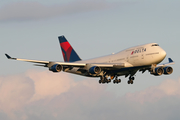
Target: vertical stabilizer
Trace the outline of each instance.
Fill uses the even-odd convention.
[[[59,37],[59,41],[62,52],[64,59],[65,62],[71,62],[80,61],[81,60],[77,53],[75,51],[67,40],[64,36],[59,36],[58,39]]]

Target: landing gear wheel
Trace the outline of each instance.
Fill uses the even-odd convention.
[[[109,83],[109,79],[105,79],[105,83]]]
[[[111,82],[111,79],[108,79],[104,76],[100,76],[99,84],[100,83],[101,84],[102,83],[103,84]]]
[[[106,83],[105,82],[105,80],[102,80],[102,84]]]
[[[114,79],[113,83],[115,84],[116,82]]]
[[[119,84],[121,81],[121,79],[119,79],[118,82]]]
[[[130,76],[129,79],[130,80],[135,80],[135,77]]]
[[[116,78],[113,82],[114,84],[117,83],[118,85],[118,80]]]
[[[133,80],[129,80],[128,83],[129,84],[133,84]]]
[[[133,84],[133,82],[135,79],[135,77],[130,76],[128,82],[128,84]]]
[[[129,81],[132,83],[130,84],[133,84],[133,80]]]

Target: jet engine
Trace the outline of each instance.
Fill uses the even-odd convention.
[[[63,66],[58,64],[56,64],[52,65],[49,69],[50,71],[55,72],[60,72],[63,68]]]
[[[161,67],[157,67],[155,68],[151,71],[151,75],[152,74],[156,76],[159,76],[163,74],[164,73],[164,69]]]
[[[97,74],[101,72],[101,68],[97,66],[94,66],[89,69],[89,73],[93,74]]]
[[[167,66],[163,68],[164,70],[164,74],[167,75],[172,74],[173,70],[173,68],[169,66]]]

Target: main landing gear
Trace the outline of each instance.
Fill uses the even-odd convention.
[[[110,83],[111,81],[111,79],[107,79],[106,77],[101,77],[101,79],[99,81],[100,85],[102,82],[102,84],[106,83]],[[116,75],[115,80],[113,80],[114,85],[116,82],[117,84],[121,82],[121,79],[118,79]]]
[[[130,76],[128,82],[126,83],[131,84],[133,84],[133,81],[136,79],[134,77]]]
[[[102,83],[103,84],[107,83],[107,84],[111,82],[111,79],[107,79],[106,77],[101,77],[99,81],[100,85]],[[130,76],[128,81],[126,82],[129,84],[133,84],[135,79],[134,77]],[[115,84],[121,83],[121,79],[118,79],[117,75],[113,81],[114,85]]]
[[[121,82],[121,79],[118,79],[118,77],[116,75],[115,80],[113,80],[114,85],[116,82],[117,84]]]
[[[102,84],[106,83],[110,83],[111,81],[111,79],[107,79],[106,77],[101,77],[101,79],[99,81],[100,85],[102,82]]]

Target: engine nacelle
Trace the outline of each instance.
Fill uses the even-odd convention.
[[[173,68],[169,66],[167,66],[163,68],[164,70],[164,74],[167,75],[172,74],[173,70]]]
[[[158,67],[154,68],[154,70],[152,70],[151,74],[156,75],[154,76],[159,76],[163,74],[164,74],[164,69],[161,67]]]
[[[50,71],[55,72],[60,72],[63,68],[63,66],[58,64],[56,64],[52,65],[49,69]]]
[[[101,72],[101,68],[97,66],[94,66],[89,69],[89,73],[93,74],[97,74]]]

